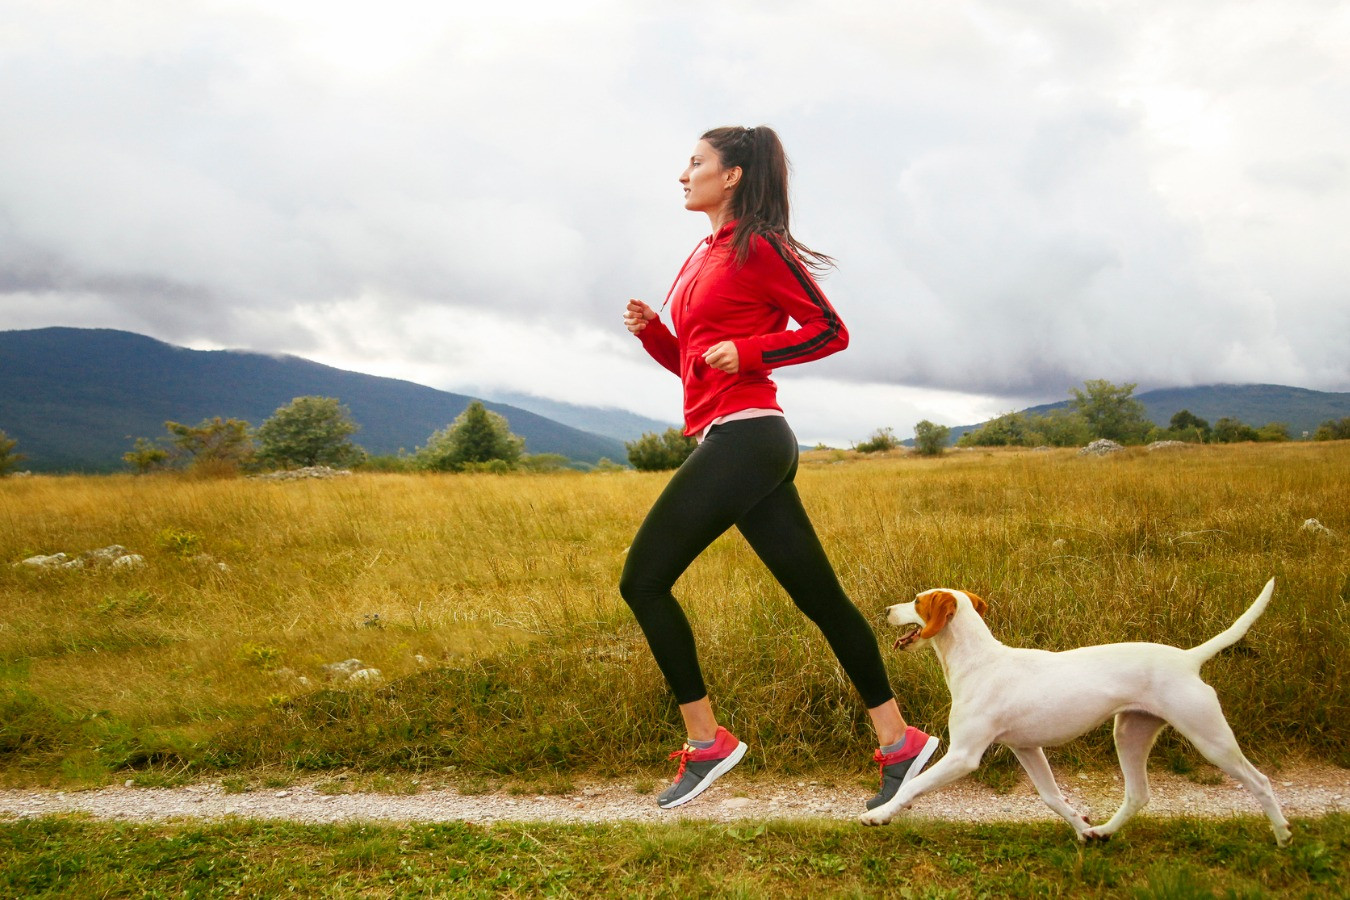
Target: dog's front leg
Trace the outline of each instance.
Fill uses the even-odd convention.
[[[1038,747],[1024,748],[1009,747],[1030,777],[1042,800],[1073,827],[1079,840],[1084,841],[1091,826],[1087,817],[1070,805],[1062,793],[1042,749]]]
[[[947,785],[972,772],[977,768],[986,745],[977,748],[961,747],[954,744],[940,760],[900,789],[890,801],[861,815],[860,820],[865,825],[885,825],[902,809],[908,807],[913,800],[924,793]]]

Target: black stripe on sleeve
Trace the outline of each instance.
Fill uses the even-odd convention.
[[[776,236],[766,236],[765,238],[787,265],[810,300],[821,312],[827,323],[826,329],[814,337],[799,344],[764,352],[761,357],[765,363],[782,363],[808,355],[834,340],[839,333],[840,321],[835,311],[826,299],[815,282],[806,271],[803,263],[780,243]]]

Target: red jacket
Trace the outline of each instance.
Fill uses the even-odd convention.
[[[776,386],[770,377],[772,368],[817,360],[847,347],[847,330],[797,254],[776,239],[753,236],[745,265],[737,265],[731,239],[734,226],[731,222],[703,240],[685,262],[671,290],[669,300],[674,333],[655,317],[637,335],[651,356],[683,380],[686,435],[698,434],[718,417],[749,408],[781,409],[776,402]],[[734,342],[739,355],[739,373],[729,374],[709,367],[702,358],[707,348],[727,340]],[[800,326],[787,331],[789,317]]]

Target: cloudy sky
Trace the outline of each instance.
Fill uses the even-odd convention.
[[[708,229],[706,216],[685,212],[677,179],[699,133],[717,124],[773,125],[794,162],[794,234],[840,261],[823,284],[854,337],[845,354],[779,374],[782,398],[801,439],[847,445],[886,425],[906,437],[920,418],[957,425],[1066,395],[1090,377],[1154,387],[1222,382],[1266,382],[1350,391],[1350,7],[1346,0],[727,0],[665,4],[610,0],[480,3],[410,0],[0,0],[0,330],[62,325],[129,329],[180,345],[296,354],[336,366],[467,392],[517,391],[677,420],[680,388],[621,327],[627,297],[660,303],[681,261]]]

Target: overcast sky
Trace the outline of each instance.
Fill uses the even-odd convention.
[[[909,0],[640,3],[610,0],[522,3],[293,0],[0,0],[0,330],[61,325],[128,329],[184,346],[269,351],[483,396],[506,389],[679,420],[679,384],[621,326],[627,297],[659,304],[679,266],[709,226],[705,216],[684,211],[678,177],[700,132],[721,124],[775,126],[794,164],[794,234],[840,262],[823,284],[853,336],[846,353],[778,375],[788,416],[803,441],[847,445],[886,425],[906,437],[921,418],[955,426],[1067,395],[1092,377],[1153,387],[1246,381],[1350,391],[1350,4],[1341,0]]]

